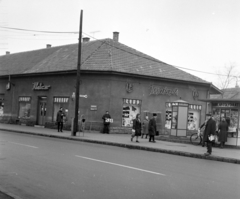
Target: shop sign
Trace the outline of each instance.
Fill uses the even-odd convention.
[[[197,100],[199,96],[199,94],[196,88],[192,86],[188,87],[192,90],[192,95],[194,100]]]
[[[133,91],[133,84],[129,83],[126,83],[126,87],[125,87],[127,92],[130,93]]]
[[[168,96],[174,95],[178,96],[178,88],[171,89],[167,87],[161,87],[153,85],[151,85],[150,90],[150,94],[148,95],[170,95]]]
[[[31,101],[31,97],[19,97],[19,102],[30,102]]]
[[[67,97],[55,97],[54,99],[54,103],[68,103],[69,98]]]
[[[34,82],[33,85],[33,90],[37,91],[42,90],[48,90],[52,87],[49,85],[45,85],[41,82]]]
[[[239,107],[239,103],[233,103],[221,102],[219,103],[214,103],[211,105],[218,107]]]
[[[11,83],[9,81],[6,85],[6,90],[8,90],[8,92],[11,88]]]
[[[123,99],[123,100],[125,104],[136,105],[140,105],[141,104],[141,100],[133,99]]]
[[[91,105],[90,110],[93,111],[97,111],[97,105]]]

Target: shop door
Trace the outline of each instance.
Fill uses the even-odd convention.
[[[38,109],[38,125],[42,125],[42,127],[45,123],[46,114],[47,108],[46,109],[47,103],[47,98],[45,97],[41,97],[39,98]]]

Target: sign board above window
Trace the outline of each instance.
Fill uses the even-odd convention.
[[[152,85],[150,87],[150,91],[149,95],[167,95],[171,96],[172,95],[178,96],[178,88],[171,89],[167,87],[163,87]]]
[[[212,106],[219,107],[239,107],[240,105],[239,103],[231,102],[221,102],[217,103],[212,103]]]
[[[68,103],[69,99],[68,97],[54,97],[54,103]]]
[[[31,97],[19,97],[19,102],[30,102],[31,101]]]
[[[45,85],[41,82],[34,82],[33,85],[33,90],[38,91],[48,90],[52,87],[49,85]]]
[[[136,105],[141,105],[141,100],[135,99],[128,99],[124,98],[123,101],[125,104]]]

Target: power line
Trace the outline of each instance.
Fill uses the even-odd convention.
[[[0,28],[2,28],[12,30],[26,31],[31,32],[35,32],[46,33],[50,33],[65,34],[77,34],[80,32],[76,31],[68,32],[54,31],[48,31],[34,30],[26,29],[16,28],[10,27],[0,26]]]
[[[16,30],[20,31],[35,32],[43,33],[58,34],[77,34],[80,32],[76,31],[66,32],[54,31],[50,31],[36,30],[24,29],[20,28],[16,28],[10,27],[0,26],[0,28],[2,28],[10,30]],[[169,64],[162,62],[156,59],[150,58],[150,56],[146,57],[147,56],[142,56],[138,54],[124,50],[124,49],[111,45],[110,43],[104,42],[88,34],[83,32],[83,34],[87,35],[88,36],[97,41],[99,41],[105,43],[105,44],[120,50],[125,52],[142,58],[147,59],[154,62],[164,64],[162,63],[169,65]],[[202,71],[191,69],[183,67],[176,66],[170,65],[176,68],[187,70],[195,72],[197,72],[211,75],[224,76],[229,76],[227,75],[219,74]],[[228,77],[230,77],[239,78],[240,76],[238,76],[232,75]],[[59,40],[61,40],[60,38]]]

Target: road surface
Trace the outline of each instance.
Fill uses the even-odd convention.
[[[121,199],[135,199],[157,199],[161,198],[166,199],[205,199],[223,199],[227,198],[232,199],[236,199],[240,197],[240,166],[232,164],[215,161],[211,161],[204,159],[198,159],[159,153],[96,144],[30,135],[0,131],[0,186],[23,199],[41,199],[45,198],[54,199]]]

